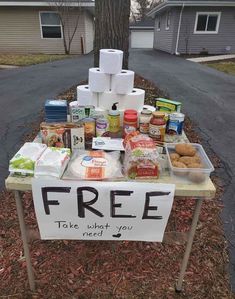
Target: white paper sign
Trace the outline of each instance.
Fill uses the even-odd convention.
[[[33,199],[40,232],[42,239],[69,239],[92,240],[124,240],[161,242],[163,238],[165,228],[171,211],[174,195],[175,185],[138,182],[104,182],[72,181],[32,179]]]

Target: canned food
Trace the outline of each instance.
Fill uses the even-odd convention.
[[[178,112],[169,114],[169,119],[167,123],[167,127],[166,130],[167,134],[172,135],[181,135],[183,130],[184,121],[185,115],[182,113],[176,113]]]
[[[99,137],[103,136],[108,130],[108,121],[104,118],[100,118],[96,120],[96,136]]]

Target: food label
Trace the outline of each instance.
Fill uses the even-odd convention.
[[[120,116],[115,116],[109,115],[108,120],[109,118],[109,131],[113,133],[115,133],[119,132],[120,128]]]
[[[183,124],[184,122],[183,121],[173,120],[169,120],[167,126],[167,130],[166,128],[167,133],[171,135],[178,134],[178,135],[182,134]]]
[[[136,131],[136,127],[134,126],[128,125],[124,125],[124,135],[127,135],[135,131]]]
[[[86,173],[85,177],[89,179],[101,179],[104,177],[105,173],[105,167],[106,167],[108,162],[107,161],[103,156],[103,153],[99,152],[90,152],[89,155],[84,157],[82,161],[81,165],[86,168]]]
[[[163,142],[164,140],[165,131],[166,125],[159,125],[157,126],[150,123],[149,128],[149,136],[154,139],[154,140]]]
[[[144,134],[148,134],[149,132],[149,123],[140,123],[139,129],[140,133]]]

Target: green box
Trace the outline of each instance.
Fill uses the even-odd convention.
[[[181,102],[169,100],[170,99],[158,98],[156,100],[156,107],[158,111],[164,111],[169,113],[174,112],[180,112],[181,110],[181,106],[182,106]]]

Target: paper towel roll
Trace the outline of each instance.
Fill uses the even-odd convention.
[[[119,73],[111,76],[111,91],[115,92],[118,94],[127,94],[132,92],[134,85],[134,72],[129,70],[123,70]]]
[[[77,100],[79,104],[79,105],[83,106],[84,105],[92,105],[96,107],[97,105],[97,93],[91,92],[91,91],[88,85],[81,85],[77,86]]]
[[[123,108],[119,105],[123,102],[122,97],[123,99],[123,95],[119,95],[111,91],[110,92],[106,92],[102,93],[99,94],[99,108],[106,109],[106,110],[110,110],[113,104],[117,102],[118,102],[118,106],[117,104],[118,110],[122,109]]]
[[[123,55],[123,51],[114,49],[101,49],[100,52],[100,65],[99,63],[100,69],[101,71],[107,74],[115,74],[120,73],[122,69]]]
[[[89,71],[89,86],[91,91],[94,92],[102,92],[109,91],[110,89],[110,85],[111,75],[103,73],[99,68],[90,68]]]
[[[120,109],[134,109],[138,111],[142,109],[144,104],[145,95],[145,91],[141,89],[135,88],[133,88],[132,92],[128,94],[122,96],[122,97],[119,101],[119,105]]]

